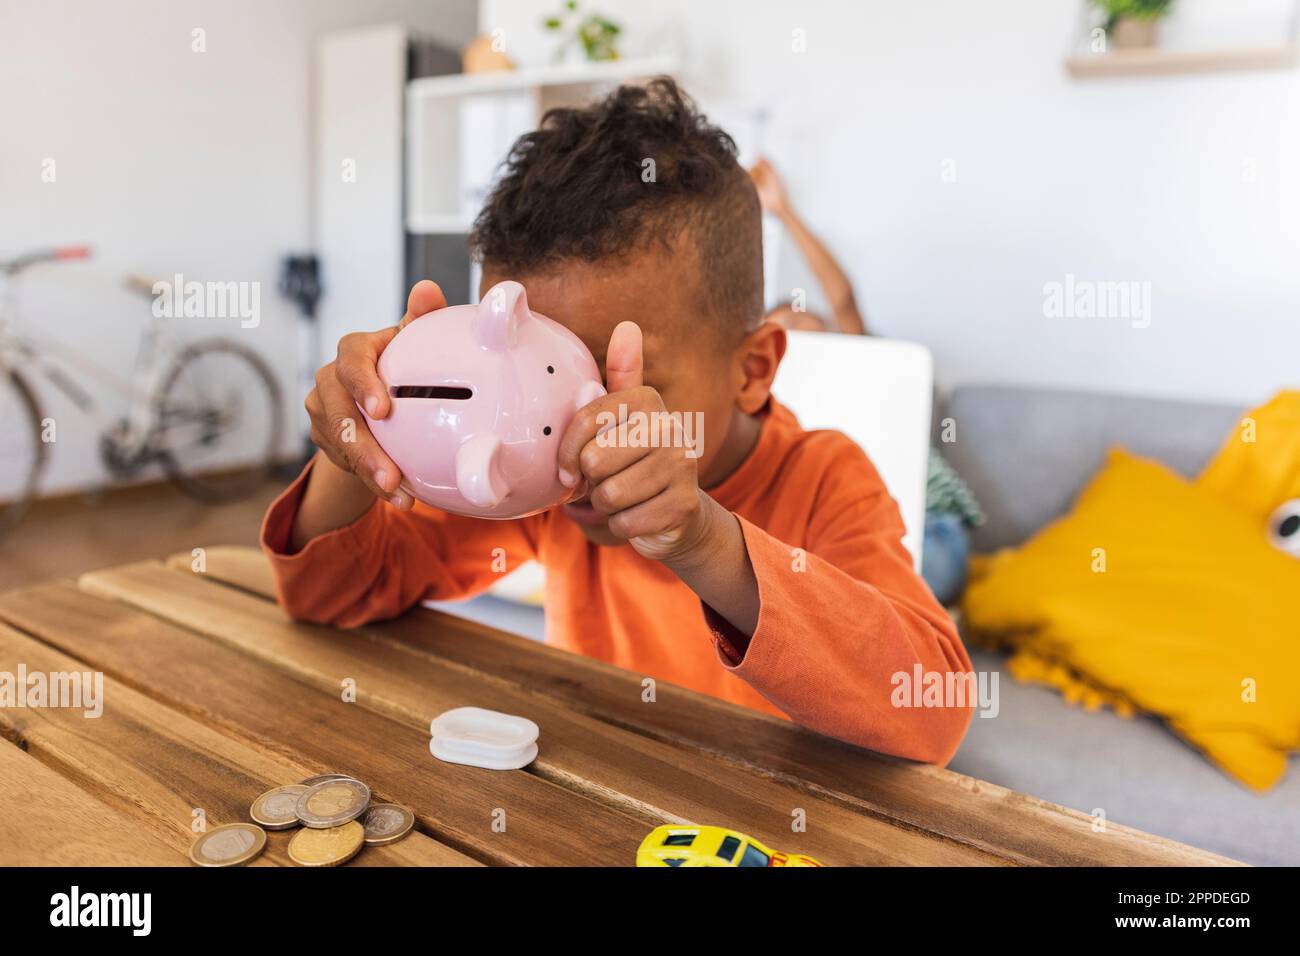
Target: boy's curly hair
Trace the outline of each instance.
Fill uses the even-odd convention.
[[[509,272],[524,274],[573,259],[592,262],[618,257],[660,243],[667,250],[684,231],[696,246],[704,304],[732,333],[747,329],[761,316],[763,300],[761,207],[749,176],[739,164],[733,139],[705,118],[671,78],[659,77],[642,86],[622,86],[603,100],[583,108],[555,108],[545,114],[538,129],[521,136],[513,146],[470,236],[470,251],[482,261]]]

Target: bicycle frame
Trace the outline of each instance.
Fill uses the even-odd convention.
[[[169,361],[180,350],[163,326],[163,319],[151,313],[133,362],[134,374],[128,379],[98,365],[72,348],[53,338],[34,336],[18,328],[19,300],[15,279],[0,275],[4,294],[0,298],[0,369],[38,373],[56,387],[93,421],[101,434],[113,434],[126,451],[139,451],[152,436],[158,415],[153,400]],[[82,386],[81,379],[87,377],[126,399],[127,413],[124,418],[114,415],[95,394],[93,390]],[[124,421],[126,427],[124,435],[119,427]]]

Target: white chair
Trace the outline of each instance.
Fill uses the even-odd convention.
[[[777,400],[792,410],[805,429],[833,429],[843,432],[866,451],[900,509],[906,531],[903,540],[919,571],[924,523],[933,381],[932,357],[926,348],[915,343],[864,336],[794,331],[789,333],[789,348],[776,377],[773,392]]]

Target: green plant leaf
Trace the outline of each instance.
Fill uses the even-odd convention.
[[[1158,19],[1169,14],[1175,0],[1088,0],[1089,4],[1107,13],[1106,29],[1111,29],[1117,20],[1123,18],[1130,18],[1147,21]]]

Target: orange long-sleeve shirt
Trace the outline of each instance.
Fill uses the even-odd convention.
[[[899,674],[963,675],[971,666],[952,621],[916,573],[901,540],[903,525],[896,505],[864,451],[838,431],[804,431],[789,411],[772,401],[763,416],[760,439],[741,467],[708,494],[738,516],[760,591],[758,628],[747,641],[663,565],[640,556],[630,547],[597,547],[558,510],[513,521],[491,521],[452,515],[418,504],[407,514],[378,502],[353,524],[317,537],[296,553],[289,553],[291,529],[309,470],[272,503],[262,527],[262,545],[272,560],[281,605],[296,618],[348,627],[398,615],[420,601],[465,598],[499,581],[502,555],[509,570],[532,558],[546,567],[545,603],[547,643],[792,720],[820,732],[881,752],[943,764],[955,753],[971,717],[970,706],[897,707]]]

